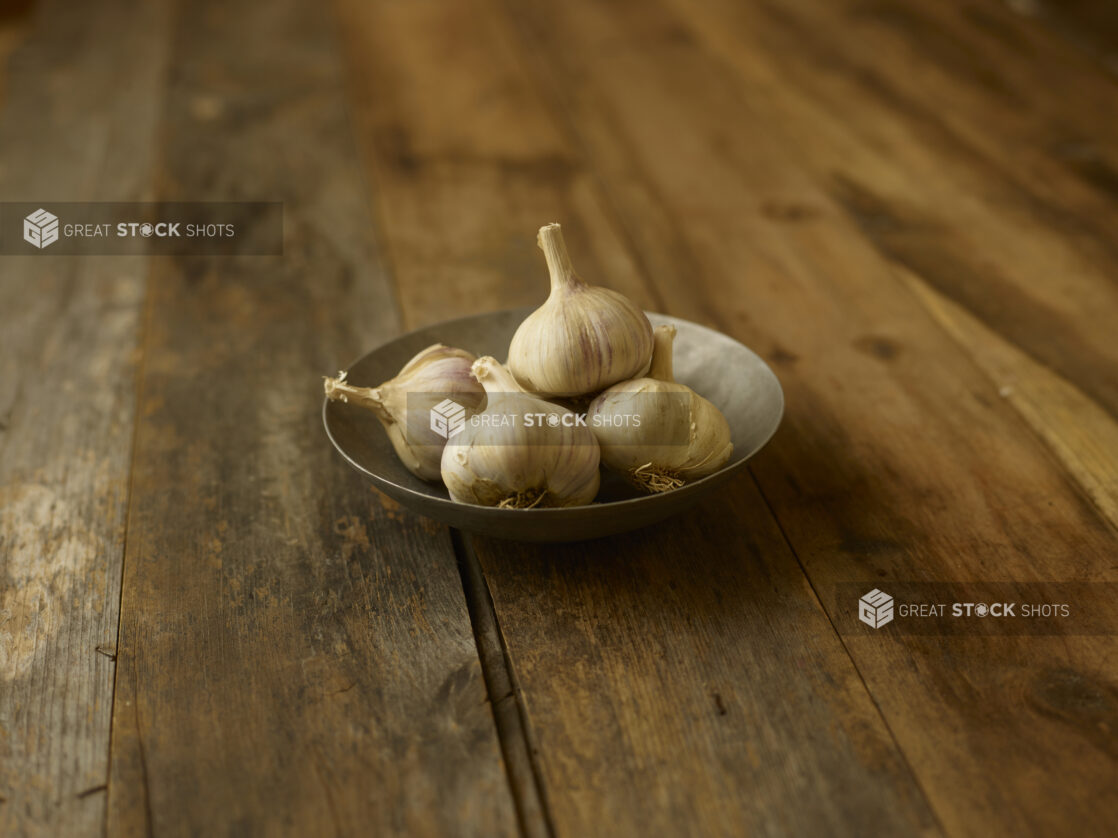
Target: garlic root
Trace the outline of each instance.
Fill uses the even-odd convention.
[[[547,489],[532,489],[518,492],[505,498],[496,505],[500,508],[525,509],[534,508],[542,504],[548,494]]]
[[[679,488],[685,484],[685,480],[672,470],[647,463],[629,471],[626,476],[638,487],[650,493],[659,493]]]

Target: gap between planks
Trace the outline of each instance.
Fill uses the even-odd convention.
[[[909,760],[908,756],[897,737],[884,711],[870,687],[862,671],[847,644],[832,615],[825,606],[815,586],[794,545],[755,473],[750,463],[746,468],[750,478],[777,528],[784,543],[796,562],[818,608],[830,625],[849,662],[878,716],[908,774],[923,800],[924,805],[933,818],[940,835],[950,835],[934,806],[931,797]]]
[[[554,838],[555,830],[547,804],[539,765],[534,757],[535,751],[520,693],[500,630],[488,585],[475,553],[465,534],[453,527],[450,532],[480,662],[513,799],[522,833],[529,838]]]
[[[143,295],[140,305],[140,315],[134,351],[138,353],[133,380],[133,421],[129,446],[124,523],[120,546],[119,587],[117,606],[117,620],[112,654],[113,674],[109,705],[109,722],[105,782],[102,787],[105,793],[102,834],[110,835],[110,806],[113,771],[113,738],[122,642],[121,634],[129,537],[132,531],[135,472],[140,424],[144,417],[145,378],[147,370],[147,350],[151,327],[153,303],[152,283],[153,260],[149,257],[144,266]],[[162,95],[157,97],[158,115],[155,122],[155,142],[158,147],[154,154],[152,169],[154,180],[164,163],[164,136],[167,128],[166,105],[170,83],[170,55],[173,51],[173,34],[181,8],[175,0],[168,0],[166,26],[161,35],[166,39],[165,52],[166,59],[160,69],[159,89]],[[147,783],[146,759],[143,772],[145,817],[148,835],[154,835],[154,823]],[[133,711],[140,712],[137,704]],[[157,189],[155,197],[160,197]]]
[[[135,369],[134,386],[134,417],[129,452],[128,481],[124,527],[121,544],[119,599],[117,605],[117,622],[113,655],[113,679],[109,713],[109,746],[106,764],[105,799],[103,823],[103,835],[110,835],[110,806],[113,772],[113,736],[116,717],[116,705],[122,644],[121,634],[125,587],[125,576],[129,537],[132,531],[135,468],[137,457],[139,423],[142,419],[145,393],[144,383],[147,366],[147,349],[153,309],[152,266],[150,259],[145,269],[144,294],[136,346],[139,356]],[[137,733],[142,771],[145,821],[148,836],[154,835],[154,821],[148,784],[148,775],[143,741],[137,724]],[[134,715],[139,713],[138,697],[133,698],[137,702],[133,707]],[[161,112],[158,126],[162,129],[165,115]],[[157,166],[162,164],[161,151]],[[165,77],[163,85],[165,91],[167,82]],[[131,664],[135,666],[135,655]]]

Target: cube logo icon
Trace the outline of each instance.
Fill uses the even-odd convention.
[[[58,229],[59,225],[57,216],[41,208],[26,217],[24,221],[24,240],[41,250],[59,239]]]
[[[465,408],[452,400],[448,398],[433,407],[430,413],[430,428],[440,436],[449,440],[462,431],[465,426]]]
[[[859,601],[859,620],[876,629],[881,627],[892,621],[894,617],[894,601],[892,597],[878,589],[874,589],[862,597]]]

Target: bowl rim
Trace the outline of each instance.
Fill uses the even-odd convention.
[[[522,522],[528,516],[540,517],[578,511],[584,514],[596,509],[609,511],[630,508],[636,505],[645,505],[671,496],[677,498],[694,493],[709,481],[719,481],[742,467],[771,440],[782,423],[785,405],[783,389],[774,371],[757,352],[734,338],[707,326],[672,315],[645,311],[646,316],[681,323],[709,333],[719,338],[733,341],[754,356],[771,377],[776,387],[778,406],[775,419],[767,433],[750,451],[713,473],[668,492],[604,502],[597,502],[575,507],[552,507],[525,509],[491,507],[464,503],[413,489],[370,470],[351,456],[331,432],[328,410],[332,403],[329,398],[323,397],[322,416],[323,426],[332,445],[353,468],[395,493],[413,497],[419,502],[459,511],[466,509],[493,517],[513,517]],[[361,355],[344,369],[350,370],[370,355],[393,343],[418,333],[452,325],[462,322],[523,312],[525,316],[535,310],[537,305],[518,308],[496,310],[443,320],[411,330],[388,340]]]

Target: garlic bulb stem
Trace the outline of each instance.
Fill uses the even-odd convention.
[[[673,371],[673,346],[677,330],[675,326],[670,324],[664,324],[655,329],[653,335],[653,353],[648,377],[654,379],[665,382],[674,382]]]
[[[324,385],[325,395],[332,401],[339,401],[344,403],[355,404],[372,410],[383,420],[387,422],[395,421],[385,408],[380,388],[360,387],[345,382],[346,374],[343,370],[337,378],[324,377]]]
[[[473,363],[471,370],[474,377],[489,394],[504,394],[523,393],[531,396],[516,380],[506,367],[502,365],[490,356],[484,356]]]
[[[580,285],[584,284],[575,271],[570,259],[560,225],[553,222],[541,228],[538,233],[537,240],[538,245],[544,254],[550,277],[552,290],[557,291],[572,285]]]

